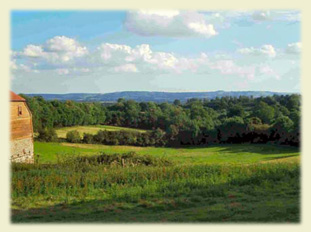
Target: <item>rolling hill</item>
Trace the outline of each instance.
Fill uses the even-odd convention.
[[[196,98],[204,99],[203,98],[213,99],[217,97],[231,96],[234,97],[245,96],[262,97],[276,95],[286,95],[291,93],[280,92],[260,91],[224,91],[202,92],[160,92],[138,91],[124,91],[124,92],[102,93],[79,93],[57,94],[47,94],[43,93],[37,94],[24,94],[30,96],[42,96],[46,100],[52,100],[56,99],[62,101],[71,100],[83,102],[97,101],[102,102],[116,102],[119,98],[130,99],[140,102],[144,101],[165,102],[173,102],[176,98],[183,102],[187,101],[187,99]]]

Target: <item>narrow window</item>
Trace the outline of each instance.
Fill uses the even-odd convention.
[[[18,106],[18,116],[21,116],[22,114],[22,106]]]

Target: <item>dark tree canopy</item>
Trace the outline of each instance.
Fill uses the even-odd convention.
[[[273,141],[293,145],[299,144],[300,128],[300,95],[293,94],[291,95],[262,97],[256,98],[243,96],[239,97],[225,97],[213,99],[189,99],[183,104],[177,99],[172,103],[138,102],[121,98],[115,104],[105,105],[99,102],[87,102],[61,101],[55,100],[47,101],[40,97],[32,97],[22,96],[26,99],[33,116],[33,125],[36,132],[49,128],[65,127],[79,125],[95,125],[102,124],[135,128],[151,130],[150,134],[134,137],[125,133],[117,136],[110,134],[100,134],[94,138],[89,135],[84,135],[84,141],[88,143],[105,141],[104,136],[112,136],[111,144],[122,144],[126,141],[131,144],[182,145],[193,145],[228,142],[232,143],[251,142],[259,141],[264,142]]]

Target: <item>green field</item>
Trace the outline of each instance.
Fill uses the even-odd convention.
[[[139,154],[160,157],[164,157],[172,160],[180,164],[248,164],[267,161],[278,161],[297,160],[299,157],[299,151],[297,148],[289,147],[282,147],[270,145],[228,145],[205,147],[172,148],[152,147],[119,146],[100,145],[88,144],[56,143],[35,142],[35,154],[39,155],[39,159],[41,163],[52,162],[56,162],[58,157],[84,155],[95,155],[102,151],[108,154],[117,153],[123,153],[133,151]]]
[[[96,134],[99,130],[116,131],[122,130],[129,131],[133,131],[142,133],[146,132],[146,130],[130,128],[113,126],[103,125],[96,125],[92,126],[81,126],[65,127],[57,129],[56,128],[56,132],[59,138],[66,138],[67,131],[68,132],[74,130],[76,130],[80,132],[81,136],[82,137],[84,133]]]
[[[81,144],[35,142],[35,153],[39,155],[39,164],[31,165],[18,165],[13,167],[12,184],[12,221],[17,223],[26,222],[137,222],[211,222],[215,223],[238,222],[269,222],[296,223],[300,221],[300,175],[299,152],[297,148],[268,145],[226,145],[206,147],[168,148],[121,146],[113,146]],[[167,165],[156,164],[132,166],[115,164],[109,165],[86,163],[79,163],[76,158],[80,156],[92,157],[103,152],[113,157],[115,153],[124,153],[134,151],[138,158],[148,157],[154,161],[158,159],[170,161]],[[67,163],[59,162],[65,157],[69,158]]]

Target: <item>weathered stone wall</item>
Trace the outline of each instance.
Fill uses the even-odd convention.
[[[27,138],[15,140],[11,140],[11,162],[22,163],[20,162],[27,163],[34,163],[34,157],[33,138],[31,137],[29,138]]]

